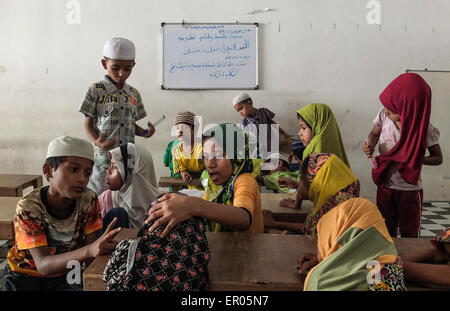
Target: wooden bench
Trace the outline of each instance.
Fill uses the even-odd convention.
[[[202,185],[199,178],[193,178],[190,183],[186,183],[182,178],[172,177],[167,177],[161,176],[159,182],[159,187],[171,187],[173,191],[177,191],[181,190],[184,186],[202,186]]]
[[[273,216],[276,221],[291,222],[303,222],[310,211],[313,207],[313,203],[310,201],[303,201],[302,204],[301,209],[294,209],[286,207],[283,207],[279,204],[282,199],[290,198],[295,200],[295,194],[277,193],[261,193],[262,209],[269,210],[272,212]]]
[[[304,278],[299,276],[295,267],[298,257],[304,252],[315,252],[316,246],[316,239],[309,236],[295,235],[260,234],[236,233],[214,233],[208,232],[207,236],[211,257],[208,268],[210,279],[208,285],[208,291],[233,291],[266,290],[298,291],[303,289]],[[103,255],[96,258],[83,273],[84,291],[97,291],[106,290],[106,285],[102,279],[102,275],[110,256]],[[429,239],[395,239],[395,243],[400,254],[407,251],[429,247]],[[117,241],[134,236],[138,231],[134,229],[124,229],[117,237]],[[408,286],[408,290],[430,290],[425,288],[414,286]]]
[[[0,174],[0,196],[15,197],[23,197],[23,190],[31,186],[35,188],[40,188],[43,184],[43,180],[41,175],[35,175],[13,174]]]
[[[5,240],[14,241],[14,220],[17,202],[22,198],[20,197],[0,197],[0,240]]]

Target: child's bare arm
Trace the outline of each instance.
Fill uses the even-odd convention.
[[[382,130],[380,126],[376,124],[375,124],[372,129],[368,136],[368,138],[365,144],[364,145],[363,149],[368,158],[372,157],[375,147],[377,144]]]
[[[439,144],[434,145],[429,147],[428,146],[429,156],[425,156],[424,159],[423,164],[425,165],[429,165],[436,166],[442,164],[443,160],[441,149]]]
[[[151,122],[147,122],[148,128],[146,129],[141,128],[138,124],[135,124],[135,135],[137,136],[141,136],[147,138],[151,137],[155,132],[155,129],[152,123]]]
[[[289,230],[293,232],[300,233],[302,233],[301,228],[302,227],[302,223],[289,222],[284,222],[276,221],[273,217],[273,213],[269,210],[263,210],[263,218],[264,226],[270,228],[284,229]]]
[[[77,261],[81,263],[90,261],[101,254],[111,253],[119,243],[113,239],[120,232],[120,228],[112,230],[118,219],[112,221],[103,235],[92,243],[78,249],[68,252],[56,255],[50,255],[50,247],[45,246],[29,249],[35,263],[38,272],[44,276],[48,276],[56,274],[65,273],[67,270],[67,263],[72,260]]]
[[[417,263],[405,261],[403,267],[406,281],[407,280],[418,282],[428,283],[450,287],[450,265],[444,264],[435,264]]]
[[[101,133],[97,133],[97,132],[94,127],[94,118],[91,117],[86,115],[85,118],[84,123],[84,127],[87,134],[90,140],[98,147],[108,150],[115,146],[117,142],[115,139],[112,139],[104,141],[102,136]]]

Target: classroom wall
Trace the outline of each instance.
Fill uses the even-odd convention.
[[[160,22],[260,22],[259,47],[259,62],[260,90],[250,91],[256,107],[268,107],[276,113],[275,119],[288,132],[296,134],[298,130],[295,111],[304,105],[314,102],[324,102],[331,106],[339,123],[352,169],[361,180],[363,196],[375,199],[375,189],[370,176],[370,162],[362,153],[362,145],[372,126],[372,121],[381,107],[378,96],[391,80],[407,69],[431,69],[450,70],[450,20],[447,15],[450,10],[450,2],[446,0],[409,0],[381,1],[381,25],[368,25],[366,17],[370,10],[366,8],[367,0],[280,0],[276,1],[248,0],[209,1],[205,0],[128,1],[110,0],[81,0],[80,24],[68,24],[67,18],[71,11],[64,0],[0,0],[0,172],[40,174],[48,142],[61,134],[88,138],[83,129],[83,115],[77,111],[90,83],[103,79],[104,71],[100,63],[104,41],[113,36],[124,36],[134,41],[137,49],[136,66],[128,82],[140,91],[150,120],[155,120],[164,113],[169,119],[158,126],[156,135],[149,139],[137,138],[136,142],[147,147],[153,155],[158,176],[168,175],[168,169],[161,164],[166,144],[171,140],[170,130],[175,112],[189,110],[203,116],[203,123],[224,122],[239,122],[240,116],[232,109],[231,100],[239,91],[173,91],[161,90],[161,47]],[[424,171],[438,177],[428,180],[424,177],[425,199],[449,200],[450,172],[443,169],[425,167]],[[432,122],[439,127],[445,127],[448,111],[446,115],[432,114]],[[448,131],[441,131],[441,147],[448,156]],[[248,14],[253,10],[275,9],[264,13]],[[138,124],[145,127],[146,121],[141,120]]]

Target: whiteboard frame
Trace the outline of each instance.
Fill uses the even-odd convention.
[[[259,89],[259,22],[249,23],[204,23],[173,23],[161,22],[161,62],[162,66],[161,89],[164,90],[255,90]],[[255,59],[256,63],[255,82],[255,87],[247,88],[225,87],[221,87],[183,88],[168,88],[164,86],[164,73],[165,69],[164,64],[164,25],[253,25],[257,27],[255,28],[256,34],[256,52]]]

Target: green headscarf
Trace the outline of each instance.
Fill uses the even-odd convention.
[[[303,153],[303,160],[312,153],[332,153],[336,155],[340,158],[350,167],[345,151],[339,128],[336,120],[331,109],[326,104],[318,103],[312,103],[298,110],[297,112],[308,124],[312,130],[312,139],[306,148]]]
[[[215,137],[222,146],[226,152],[227,158],[231,161],[232,167],[232,174],[228,181],[223,186],[215,185],[209,176],[207,170],[204,170],[200,178],[201,182],[205,189],[205,199],[214,202],[232,206],[235,181],[240,174],[247,173],[252,173],[253,169],[253,162],[249,157],[249,142],[248,135],[234,124],[224,123],[225,124],[220,124],[204,131],[203,136],[203,141],[209,137]],[[205,226],[207,231],[219,232],[222,231],[227,231],[227,229],[220,224],[209,220],[205,220]],[[234,150],[230,150],[232,145]]]

